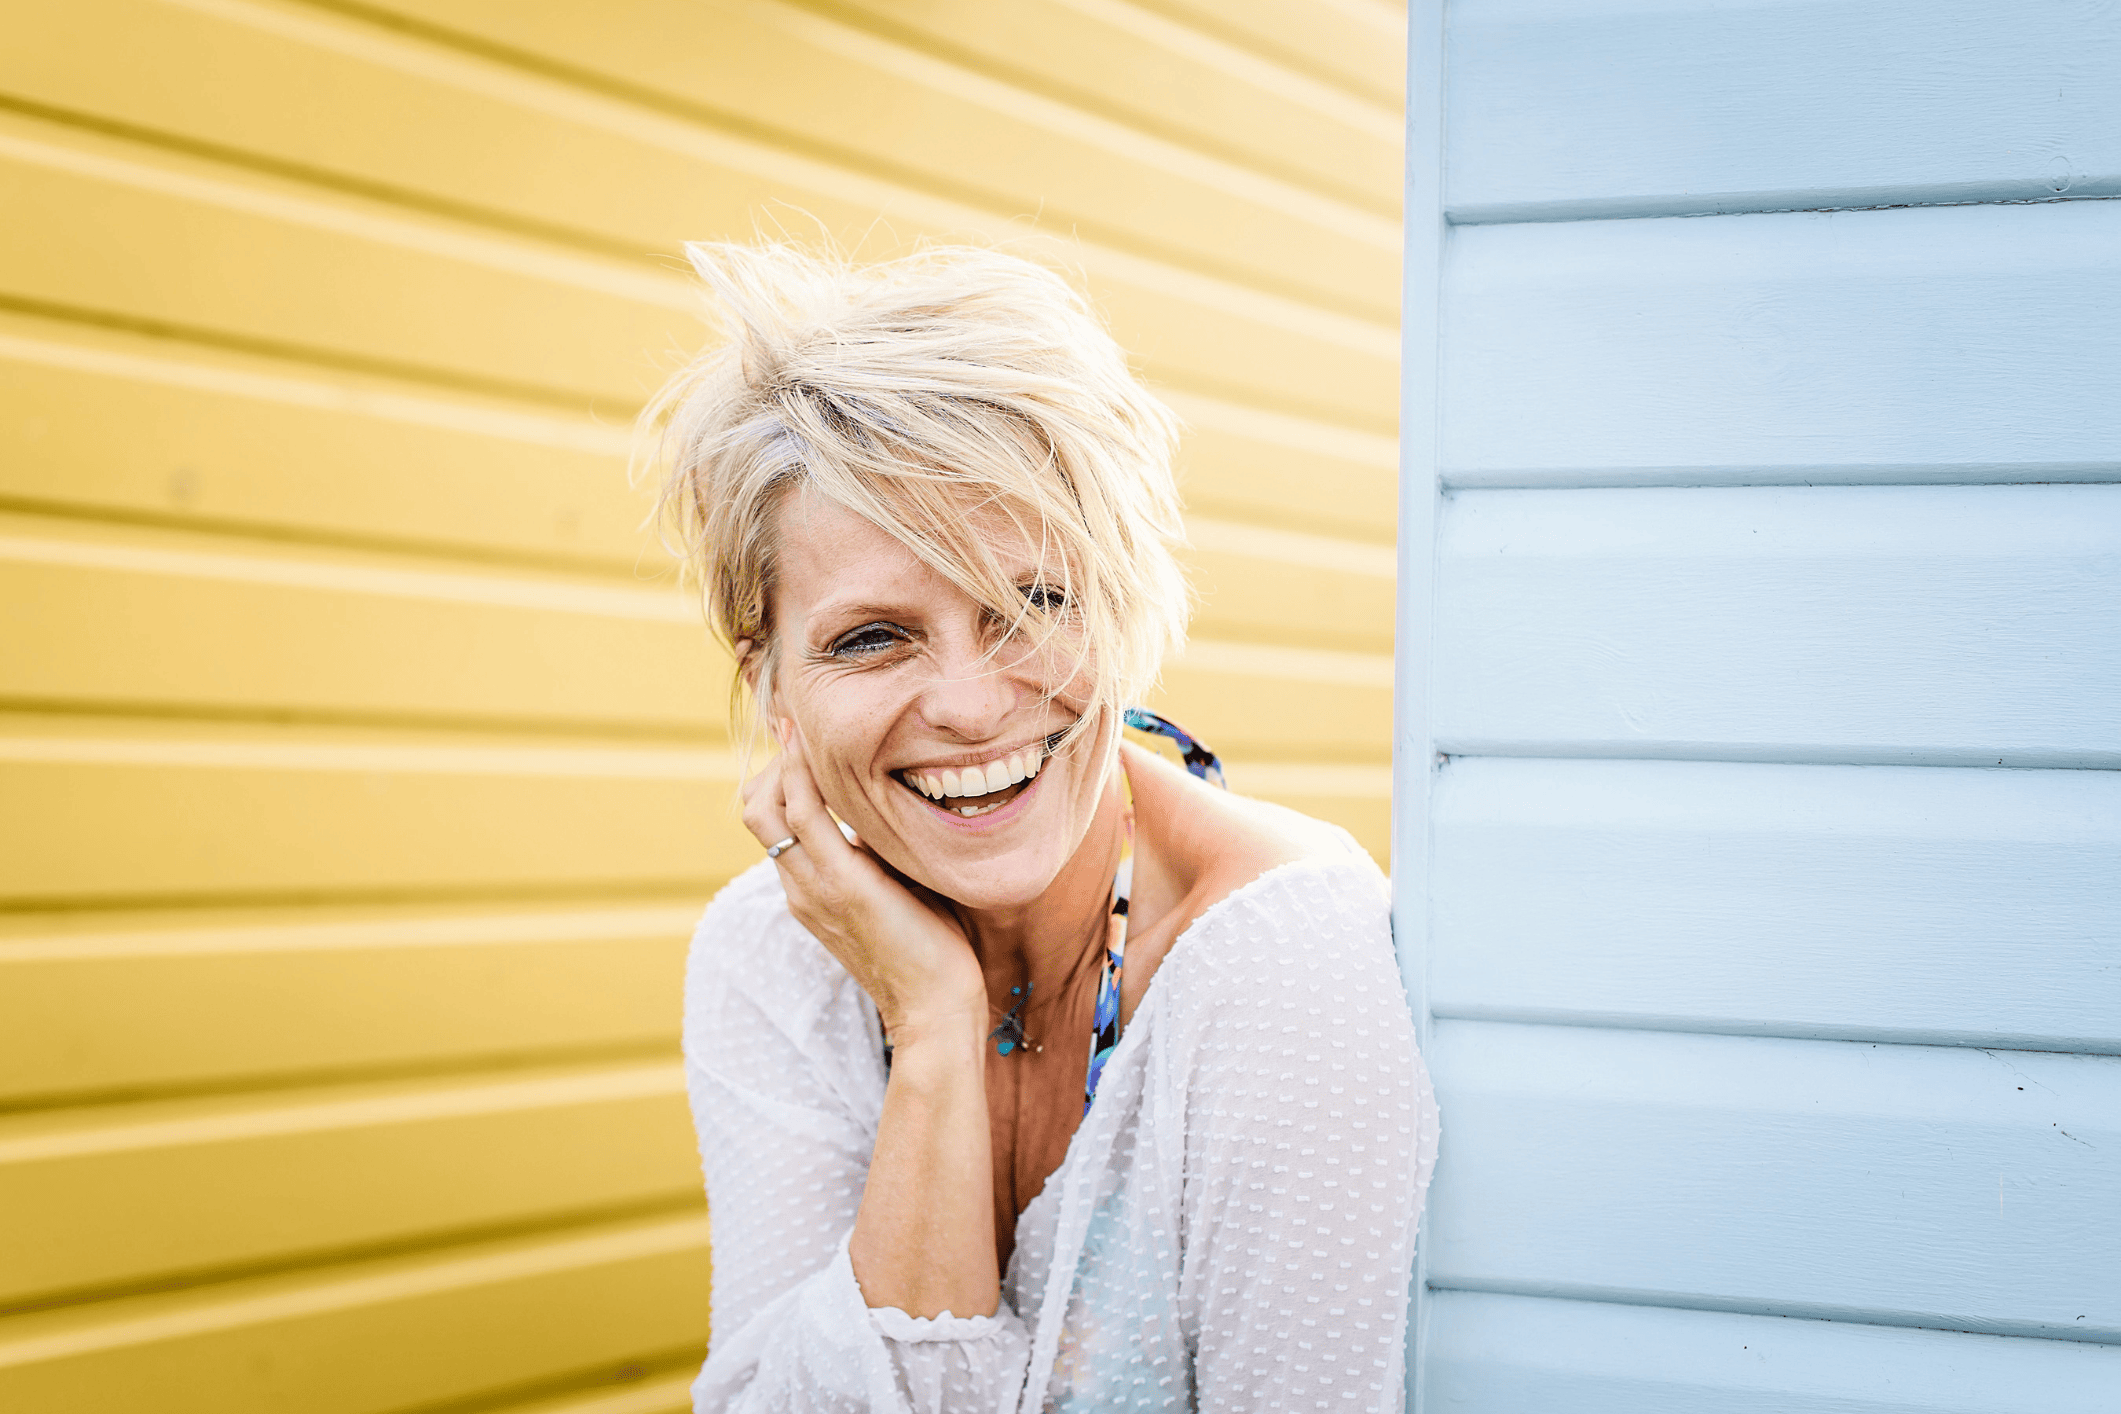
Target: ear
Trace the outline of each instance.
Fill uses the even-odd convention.
[[[757,689],[757,679],[764,655],[758,649],[758,644],[752,637],[737,639],[733,646],[738,671],[747,690],[755,696]]]

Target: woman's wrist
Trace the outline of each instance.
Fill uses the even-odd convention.
[[[893,1077],[929,1080],[968,1070],[975,1074],[983,1073],[986,1035],[989,1027],[984,995],[975,1003],[905,1014],[890,1026]]]

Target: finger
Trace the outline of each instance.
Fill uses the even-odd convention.
[[[761,844],[769,847],[789,836],[781,777],[780,762],[776,761],[744,783],[742,819],[745,826]]]
[[[781,760],[785,763],[781,778],[783,805],[791,830],[820,864],[837,859],[851,848],[825,806],[811,774],[799,731],[791,725]]]
[[[768,765],[745,780],[740,788],[740,798],[747,806],[763,791],[771,798],[779,795],[778,777],[780,769],[780,760],[777,756]]]

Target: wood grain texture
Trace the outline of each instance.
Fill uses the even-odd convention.
[[[1458,486],[2110,480],[2121,478],[2121,401],[2112,397],[2112,370],[2121,359],[2121,202],[2051,204],[1455,228],[1445,268],[1445,477]]]
[[[23,916],[7,922],[0,940],[0,1105],[10,1106],[416,1067],[469,1067],[567,1055],[666,1052],[674,1045],[686,944],[705,899],[688,902],[533,908],[391,908]]]
[[[374,1414],[545,1382],[608,1378],[625,1365],[697,1358],[705,1345],[710,1285],[705,1217],[638,1220],[221,1284],[200,1291],[140,1296],[12,1317],[0,1329],[0,1406],[23,1411],[160,1408],[175,1414]]]
[[[1438,1021],[1429,1052],[1452,1136],[1434,1188],[1429,1281],[1449,1287],[2121,1344],[2121,1291],[2111,1279],[2121,1259],[2121,1057]]]
[[[1451,754],[1649,756],[1879,763],[2113,767],[2121,757],[2121,486],[1640,489],[1462,493],[1451,502],[1441,534],[1434,708],[1438,746]]]
[[[2121,1381],[2121,1348],[2079,1343],[1502,1295],[1451,1291],[1434,1293],[1428,1333],[1431,1407],[1466,1414],[1742,1414],[2108,1414]]]
[[[2121,1054],[2121,774],[2102,772],[1456,758],[1439,775],[1435,809],[1432,1004],[1440,1016]]]
[[[154,1101],[0,1117],[0,1206],[20,1219],[0,1268],[0,1305],[299,1260],[387,1244],[431,1242],[461,1230],[522,1228],[591,1213],[697,1205],[702,1181],[678,1062],[669,1060],[279,1090],[248,1096]]]
[[[1658,0],[1652,4],[1559,0],[1467,0],[1452,7],[1449,206],[1458,221],[1523,221],[1949,202],[1999,202],[2121,194],[2121,92],[2111,80],[2121,61],[2121,17],[2099,0],[2004,5],[1985,0],[1746,0]]]

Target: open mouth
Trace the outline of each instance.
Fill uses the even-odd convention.
[[[940,811],[972,819],[999,810],[1028,790],[1050,757],[1062,733],[1057,732],[1039,742],[984,763],[952,769],[907,768],[891,773],[900,783]]]

